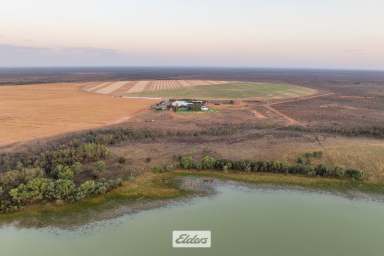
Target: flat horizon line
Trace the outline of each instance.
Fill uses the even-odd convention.
[[[204,66],[182,65],[156,66],[145,65],[141,66],[126,65],[122,66],[107,65],[105,66],[70,66],[64,65],[66,66],[6,66],[0,67],[0,70],[5,70],[40,69],[219,69],[223,69],[256,70],[281,70],[304,71],[333,71],[356,72],[384,72],[384,69],[362,68],[339,68],[305,67],[269,67],[247,66]]]

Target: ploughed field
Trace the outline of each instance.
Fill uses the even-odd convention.
[[[101,94],[110,94],[116,96],[127,96],[148,92],[154,92],[154,97],[158,97],[155,92],[158,92],[166,90],[186,89],[187,88],[201,86],[206,85],[210,85],[225,84],[229,82],[225,81],[200,80],[140,80],[136,81],[125,81],[103,82],[86,86],[82,89],[85,91]]]
[[[21,86],[0,86],[0,145],[9,144],[39,138],[52,136],[74,131],[104,126],[109,124],[113,124],[125,121],[136,113],[149,108],[155,101],[147,99],[132,99],[128,100],[107,95],[93,94],[82,92],[81,87],[92,85],[95,83],[79,83],[75,84],[57,83],[55,84],[41,84]]]
[[[126,81],[104,82],[83,87],[84,91],[102,94],[107,94],[124,97],[138,97],[161,98],[189,98],[212,99],[252,99],[265,100],[276,99],[293,98],[303,96],[308,96],[316,93],[316,90],[299,86],[287,84],[273,83],[243,82],[207,80],[206,80],[148,80],[144,81]]]

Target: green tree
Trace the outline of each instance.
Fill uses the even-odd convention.
[[[35,178],[30,181],[26,184],[21,184],[15,188],[10,190],[9,193],[13,201],[14,201],[21,204],[33,203],[33,202],[42,200],[46,198],[47,192],[52,184],[52,180],[45,178]]]
[[[57,165],[54,170],[53,172],[54,176],[54,178],[63,179],[73,179],[74,175],[74,172],[71,167],[62,165]]]
[[[83,183],[78,187],[76,195],[78,201],[79,200],[87,197],[90,195],[94,194],[96,189],[96,182],[93,180],[88,180]]]
[[[363,178],[364,174],[362,171],[353,169],[348,169],[346,170],[345,171],[345,176],[351,178],[359,180]]]
[[[80,162],[76,162],[72,165],[72,169],[74,173],[75,174],[80,173],[82,171],[83,167],[81,163]]]
[[[192,169],[194,167],[193,158],[190,156],[184,156],[180,158],[180,167],[184,169]]]
[[[105,171],[106,170],[106,166],[105,162],[100,160],[101,161],[97,161],[95,164],[95,170],[100,173]]]
[[[76,191],[75,190],[75,185],[72,180],[64,179],[60,179],[54,182],[54,190],[52,195],[53,199],[69,200],[73,200],[74,195]]]
[[[104,145],[100,144],[92,143],[87,143],[82,145],[78,148],[77,153],[82,160],[87,162],[96,161],[102,159],[104,159],[108,157],[110,153],[109,149]]]
[[[203,169],[214,169],[216,161],[216,159],[212,157],[208,156],[204,156],[201,162],[202,168]]]

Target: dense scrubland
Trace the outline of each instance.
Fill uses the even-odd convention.
[[[147,143],[159,140],[168,140],[189,139],[196,140],[215,137],[221,138],[241,132],[245,129],[254,129],[254,127],[246,126],[228,126],[222,127],[216,127],[209,130],[181,132],[150,130],[138,130],[130,128],[116,128],[104,129],[68,136],[48,142],[44,145],[36,146],[22,152],[8,152],[0,155],[0,165],[1,211],[6,212],[18,210],[24,206],[47,202],[75,202],[93,196],[104,194],[122,185],[123,181],[131,180],[149,170],[143,169],[139,170],[129,162],[130,156],[114,154],[109,148],[114,147],[130,147],[130,143]],[[178,152],[174,152],[173,159],[169,160],[166,164],[158,165],[149,157],[144,159],[151,167],[147,169],[157,173],[170,172],[180,169],[194,170],[212,170],[228,172],[269,173],[315,177],[323,177],[339,179],[350,179],[360,182],[364,179],[364,171],[360,170],[316,163],[323,157],[321,150],[302,154],[292,163],[280,161],[269,161],[261,159],[250,160],[216,159],[212,156],[206,155],[199,161],[194,161],[192,156],[183,156]]]
[[[102,144],[88,143],[79,145],[61,146],[54,149],[31,154],[17,155],[2,155],[0,162],[3,169],[0,175],[0,186],[1,196],[0,211],[4,212],[16,210],[26,205],[46,201],[67,201],[71,202],[80,200],[93,195],[103,194],[115,188],[121,184],[121,178],[111,179],[106,179],[102,177],[102,173],[106,171],[106,163],[104,162],[110,155],[108,148]],[[91,171],[90,177],[82,178],[78,178],[86,171]]]

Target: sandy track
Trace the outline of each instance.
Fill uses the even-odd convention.
[[[334,93],[329,92],[325,93],[319,93],[314,95],[298,97],[286,100],[283,100],[263,105],[264,108],[275,114],[286,121],[286,126],[293,125],[303,126],[303,123],[300,122],[292,118],[273,107],[275,105],[277,105],[287,103],[292,103],[300,101],[308,100],[316,98],[334,95]]]
[[[121,96],[128,92],[128,90],[134,86],[137,82],[138,81],[127,81],[124,86],[116,90],[111,93],[112,96]]]
[[[335,94],[331,92],[326,92],[328,93],[318,93],[313,95],[297,97],[289,99],[284,100],[280,100],[275,102],[270,103],[269,105],[275,105],[287,103],[294,102],[303,101],[312,99],[322,97],[333,95]]]
[[[96,91],[97,93],[104,94],[109,94],[119,89],[124,86],[124,85],[128,83],[128,81],[118,81],[120,82],[116,82],[112,83],[106,87],[103,87],[103,88]]]
[[[286,125],[300,125],[302,124],[298,121],[290,117],[274,108],[270,105],[265,105],[264,107],[269,111],[275,114],[286,121]]]
[[[260,111],[254,110],[252,112],[256,118],[261,119],[265,119],[266,117],[266,116],[259,112]]]
[[[82,87],[84,91],[88,91],[92,88],[94,88],[96,86],[100,84],[100,82],[88,82],[83,84],[85,85]]]
[[[127,93],[136,93],[144,91],[147,86],[150,82],[151,81],[138,81],[134,86],[127,91]]]
[[[105,83],[100,83],[93,87],[91,87],[84,90],[91,92],[94,92],[99,89],[109,85],[111,82],[103,82]]]
[[[183,87],[188,87],[190,84],[189,85],[188,81],[184,80],[179,80],[179,84]]]

